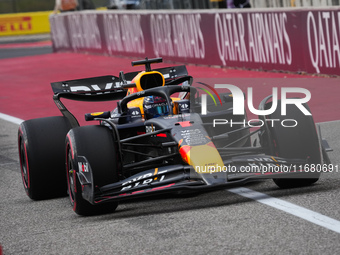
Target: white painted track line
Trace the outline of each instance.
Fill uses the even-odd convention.
[[[24,120],[11,116],[6,114],[0,113],[0,118],[12,123],[20,125]]]
[[[280,199],[269,196],[263,193],[258,192],[244,187],[229,189],[227,191],[231,192],[256,201],[298,217],[310,222],[328,229],[338,233],[340,233],[340,221],[331,218],[321,214],[305,208],[291,203]]]

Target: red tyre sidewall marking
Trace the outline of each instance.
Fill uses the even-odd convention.
[[[30,187],[30,178],[28,161],[27,150],[26,146],[26,142],[24,138],[23,132],[21,128],[20,126],[19,131],[19,137],[18,141],[19,155],[21,155],[21,144],[22,140],[23,140],[25,155],[24,154],[25,159],[27,176],[27,186],[26,183],[23,170],[23,164],[21,156],[20,158],[20,166],[22,178],[26,193],[28,194],[28,190]]]
[[[76,211],[76,199],[72,197],[70,182],[69,170],[71,169],[68,169],[69,165],[68,150],[68,149],[66,151],[67,156],[66,154],[67,175],[68,189],[69,193],[69,197],[71,201],[71,204],[73,204],[73,210]],[[68,141],[66,147],[67,148],[69,148],[69,150],[71,150],[72,159],[74,159],[74,153],[73,148],[69,134],[67,134]],[[73,178],[74,192],[75,193],[74,196],[76,196],[77,189],[76,186],[76,176],[77,175],[73,174]]]

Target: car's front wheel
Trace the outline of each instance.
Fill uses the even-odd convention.
[[[116,151],[116,146],[113,138],[113,134],[107,127],[101,126],[85,126],[71,129],[66,138],[66,172],[68,183],[68,190],[70,201],[74,211],[79,215],[87,216],[91,215],[95,215],[114,212],[118,205],[117,202],[94,205],[83,198],[82,193],[82,187],[78,178],[77,173],[82,170],[82,164],[79,160],[79,157],[86,158],[92,171],[93,177],[93,183],[94,187],[99,187],[119,181],[117,173],[118,167],[118,163]]]

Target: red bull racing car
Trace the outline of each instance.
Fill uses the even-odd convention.
[[[259,179],[270,178],[281,188],[299,187],[313,184],[318,180],[320,172],[305,171],[305,166],[329,163],[325,147],[317,133],[312,116],[306,116],[294,105],[287,105],[287,115],[282,117],[280,106],[269,116],[259,116],[260,127],[254,129],[254,123],[247,125],[247,115],[233,115],[233,98],[231,93],[226,93],[210,98],[206,98],[206,113],[202,114],[202,96],[192,84],[194,79],[189,75],[185,66],[178,66],[156,69],[151,69],[151,64],[162,62],[161,58],[133,61],[132,66],[145,65],[145,71],[126,73],[120,72],[119,76],[105,76],[52,83],[53,99],[63,116],[58,116],[28,120],[19,125],[18,142],[22,178],[26,194],[33,200],[45,199],[68,194],[74,211],[80,215],[93,215],[115,211],[119,201],[165,193],[208,191],[230,187]],[[84,114],[87,121],[95,121],[94,125],[80,126],[77,120],[61,101],[62,98],[74,100],[89,101],[119,100],[116,110]],[[280,120],[284,118],[297,120],[298,126],[286,128],[280,125],[270,125],[267,119]],[[246,125],[215,125],[218,119],[228,119]],[[269,109],[272,100],[268,97],[261,102],[259,109]],[[220,101],[216,107],[214,100]]]

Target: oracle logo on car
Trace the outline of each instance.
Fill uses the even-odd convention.
[[[99,92],[96,94],[103,94],[99,91],[105,90],[109,90],[113,88],[113,83],[106,83],[105,87],[104,88],[100,88],[98,85],[84,86],[70,86],[69,88],[70,92],[90,92],[94,91]],[[62,85],[66,87],[68,86]],[[105,93],[109,93],[108,91]]]

